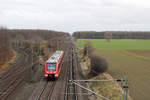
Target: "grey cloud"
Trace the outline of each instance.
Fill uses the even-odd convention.
[[[131,29],[131,28],[135,30],[141,29],[140,26],[144,28],[141,28],[147,30],[149,29],[144,27],[150,26],[150,19],[149,21],[150,14],[148,13],[150,9],[150,2],[144,3],[147,0],[140,0],[135,2],[135,0],[37,0],[0,0],[0,25],[3,25],[8,27],[9,28],[38,28],[49,29],[53,29],[61,31],[65,31],[72,32],[78,30],[97,30],[95,31],[104,30],[112,30],[127,29]]]

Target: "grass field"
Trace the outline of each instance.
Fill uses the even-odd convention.
[[[77,42],[78,47],[83,47],[85,43],[89,41],[93,44],[94,48],[104,50],[150,50],[150,40],[146,40],[134,39],[135,40],[131,39],[114,39],[110,41],[112,42],[108,42],[104,39],[78,39]]]
[[[150,85],[149,87],[150,81],[150,40],[113,40],[109,43],[106,42],[106,40],[98,40],[92,39],[91,41],[95,49],[95,53],[105,58],[109,64],[109,69],[108,73],[109,73],[115,78],[124,77],[122,76],[127,75],[129,79],[129,84],[130,94],[133,99],[134,100],[150,100]],[[83,47],[83,44],[87,41],[90,41],[84,39],[82,40],[77,40],[78,46]],[[82,45],[78,44],[81,43]]]

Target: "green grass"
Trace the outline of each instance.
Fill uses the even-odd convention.
[[[112,39],[111,42],[107,42],[106,39],[78,39],[77,42],[77,46],[81,48],[83,48],[84,44],[89,41],[91,42],[94,48],[102,50],[150,50],[150,40],[133,39]]]

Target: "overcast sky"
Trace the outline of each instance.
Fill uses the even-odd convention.
[[[70,32],[77,31],[86,31],[84,30],[90,31],[88,30],[95,31],[117,30],[138,31],[138,30],[145,31],[150,31],[150,0],[0,0],[0,25],[3,26],[10,28],[24,28],[45,29],[49,29],[53,30]]]

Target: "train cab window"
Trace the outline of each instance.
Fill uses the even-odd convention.
[[[55,71],[56,69],[56,63],[48,63],[47,66],[47,70],[50,71]]]

